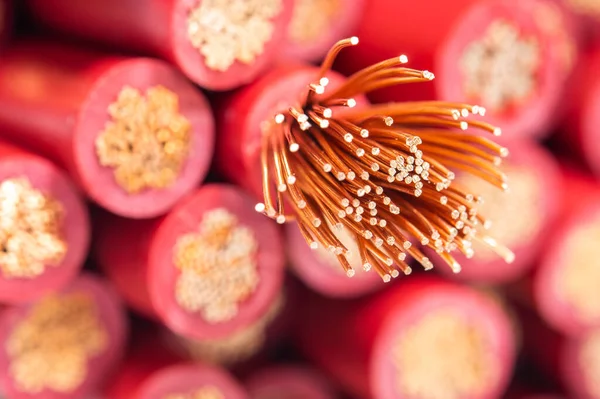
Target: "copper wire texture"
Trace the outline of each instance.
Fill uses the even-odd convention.
[[[483,200],[475,194],[467,192],[453,182],[456,173],[469,173],[479,177],[502,190],[507,190],[506,176],[498,169],[508,150],[481,134],[473,134],[474,130],[500,136],[500,129],[471,116],[484,116],[485,110],[481,106],[439,101],[403,102],[362,106],[355,100],[368,92],[398,84],[429,82],[435,77],[431,72],[406,68],[407,59],[404,55],[383,61],[358,71],[337,87],[329,88],[327,75],[338,53],[344,48],[358,44],[358,37],[338,41],[329,51],[314,82],[310,83],[298,103],[275,115],[264,134],[261,157],[263,178],[264,203],[257,204],[256,210],[281,223],[295,220],[311,249],[321,245],[333,252],[349,278],[356,273],[348,261],[349,251],[338,239],[336,231],[346,229],[355,237],[364,270],[374,269],[386,282],[402,273],[411,274],[407,256],[414,258],[428,271],[434,264],[413,242],[433,249],[457,273],[461,268],[452,253],[459,252],[468,257],[473,257],[472,241],[484,243],[509,263],[514,257],[512,252],[484,233],[491,223],[476,211]],[[293,208],[292,212],[285,211],[284,206]]]

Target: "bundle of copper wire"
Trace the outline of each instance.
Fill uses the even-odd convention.
[[[305,97],[284,112],[278,113],[266,128],[263,136],[262,157],[264,203],[258,203],[255,209],[280,223],[296,220],[304,237],[312,249],[321,245],[333,252],[350,278],[356,272],[348,262],[349,250],[337,239],[336,231],[346,229],[355,237],[364,269],[373,269],[387,282],[403,273],[411,274],[407,256],[414,258],[428,271],[434,264],[413,242],[432,249],[457,273],[461,267],[452,255],[456,250],[468,257],[473,256],[472,242],[482,242],[510,263],[514,257],[511,251],[486,234],[490,222],[477,209],[484,199],[452,182],[457,173],[468,173],[479,177],[502,190],[508,190],[506,178],[499,168],[502,158],[508,155],[507,149],[476,132],[499,136],[502,130],[471,116],[484,116],[485,109],[476,105],[435,101],[403,102],[361,106],[355,99],[371,91],[399,84],[430,82],[435,77],[431,72],[405,68],[408,58],[403,55],[383,61],[354,73],[340,86],[329,89],[327,74],[340,50],[358,44],[358,37],[338,41],[329,51],[314,82],[309,84]]]

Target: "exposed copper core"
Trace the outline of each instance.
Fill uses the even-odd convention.
[[[397,388],[400,397],[417,397],[423,399],[459,399],[481,395],[484,389],[492,384],[497,377],[490,366],[495,362],[489,350],[486,340],[479,328],[451,310],[447,309],[432,312],[401,332],[392,350],[393,361],[397,369]]]
[[[219,388],[212,386],[206,386],[194,391],[190,393],[178,394],[171,394],[164,397],[164,399],[226,399],[223,393]]]
[[[288,30],[288,35],[293,42],[310,44],[320,37],[326,31],[331,28],[331,23],[338,15],[343,6],[340,0],[296,0],[294,6],[291,21]]]
[[[508,178],[510,185],[510,192],[501,192],[471,175],[461,175],[456,179],[468,189],[479,194],[487,200],[479,206],[479,210],[486,214],[491,224],[488,232],[510,249],[532,241],[541,228],[543,215],[541,205],[543,194],[541,183],[537,175],[532,170],[507,164],[503,169]],[[495,258],[495,254],[487,248],[478,244],[474,244],[475,258],[488,261]]]
[[[535,92],[538,81],[537,75],[541,64],[540,46],[536,38],[523,35],[515,25],[507,21],[497,20],[490,24],[485,34],[481,39],[473,41],[465,49],[460,59],[460,66],[463,74],[464,90],[467,96],[496,112],[502,111],[511,106],[519,105],[528,99]]]
[[[10,360],[9,372],[16,386],[20,391],[32,394],[38,393],[46,389],[61,393],[68,393],[78,388],[85,381],[88,371],[88,360],[100,354],[106,347],[108,338],[104,327],[98,317],[96,308],[92,299],[86,293],[72,293],[63,295],[46,297],[33,306],[27,317],[18,323],[7,340],[5,348]]]
[[[188,355],[195,360],[220,365],[229,366],[246,360],[252,357],[262,349],[267,339],[267,329],[272,322],[281,312],[284,306],[285,299],[282,294],[273,304],[267,313],[248,327],[234,333],[227,337],[219,339],[197,340],[186,339],[182,337],[181,342]]]
[[[570,6],[572,10],[580,14],[586,14],[591,15],[597,18],[600,18],[600,0],[566,0]]]
[[[264,51],[264,47],[272,38],[274,30],[273,20],[283,9],[282,0],[202,0],[198,6],[189,12],[187,23],[187,35],[190,42],[204,58],[205,65],[212,70],[221,71],[226,71],[237,61],[246,64],[252,64]]]
[[[600,215],[596,215],[587,219],[584,224],[578,226],[570,232],[562,246],[565,256],[563,260],[564,265],[562,275],[560,279],[562,287],[563,295],[575,310],[580,319],[591,322],[600,319],[600,293],[597,282],[600,281],[600,263],[598,245],[600,238]]]
[[[398,84],[432,81],[433,73],[402,67],[407,61],[406,56],[389,59],[357,72],[335,89],[327,90],[328,80],[326,76],[337,55],[343,48],[358,44],[358,39],[354,37],[338,42],[330,51],[306,93],[286,111],[276,115],[267,134],[263,134],[262,163],[264,202],[256,205],[256,210],[281,223],[296,220],[307,243],[314,249],[322,246],[334,253],[347,275],[352,276],[356,272],[348,260],[349,249],[335,236],[334,228],[343,227],[355,238],[364,270],[373,268],[386,282],[402,273],[409,274],[411,269],[405,261],[408,254],[428,270],[434,265],[420,250],[411,244],[409,237],[433,249],[457,272],[461,267],[450,253],[459,251],[468,256],[473,256],[472,241],[481,241],[494,250],[508,262],[513,260],[513,253],[482,232],[487,220],[478,213],[479,197],[451,184],[457,171],[474,174],[501,189],[507,189],[505,177],[498,169],[498,159],[507,155],[508,151],[485,137],[467,133],[468,129],[478,129],[499,135],[501,130],[482,121],[468,118],[472,114],[483,114],[485,110],[478,106],[437,101],[392,103],[358,107],[354,98],[376,89]],[[284,212],[284,201],[294,208],[292,213]]]
[[[155,86],[147,89],[145,94],[134,88],[126,86],[119,92],[118,99],[109,106],[108,111],[111,118],[95,142],[97,155],[102,166],[113,168],[116,181],[127,193],[134,194],[146,189],[162,189],[168,187],[175,182],[188,156],[191,139],[192,127],[188,119],[179,112],[179,99],[177,94],[162,86]]]
[[[56,266],[61,263],[67,251],[68,247],[61,230],[64,213],[61,203],[52,197],[41,192],[33,187],[27,177],[5,179],[0,185],[0,268],[4,278],[33,278],[43,274],[47,266]]]
[[[589,334],[585,339],[580,348],[579,356],[580,369],[584,375],[587,388],[593,398],[597,398],[600,397],[600,332],[596,330]]]
[[[188,312],[199,312],[207,322],[214,323],[227,321],[237,316],[239,304],[253,294],[259,282],[257,263],[258,241],[252,229],[239,224],[238,219],[225,208],[218,208],[205,213],[200,224],[198,232],[187,234],[178,239],[174,251],[174,264],[181,272],[177,280],[175,292],[177,303]]]

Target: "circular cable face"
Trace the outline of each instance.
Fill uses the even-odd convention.
[[[82,266],[89,246],[90,227],[88,213],[83,200],[69,178],[54,165],[42,158],[28,154],[17,148],[0,142],[0,212],[3,222],[0,232],[1,244],[4,249],[0,258],[0,302],[14,305],[33,301],[50,292],[62,289],[74,279]]]
[[[436,277],[421,274],[402,280],[386,290],[358,301],[332,301],[316,296],[306,295],[304,314],[311,322],[298,325],[298,344],[301,352],[335,378],[347,393],[360,397],[375,397],[385,399],[435,397],[467,397],[478,398],[501,397],[508,386],[513,371],[516,353],[515,332],[509,316],[495,297],[481,291]],[[341,336],[335,331],[345,331]]]
[[[164,214],[178,201],[200,183],[208,172],[214,144],[214,124],[210,107],[204,96],[175,69],[162,61],[147,59],[131,59],[115,63],[100,76],[88,95],[88,100],[81,109],[75,131],[73,147],[77,175],[88,195],[101,206],[112,212],[125,217],[136,218],[149,218]]]
[[[541,137],[545,132],[559,101],[562,85],[567,76],[561,54],[556,50],[555,38],[542,29],[532,11],[535,0],[528,0],[515,7],[497,1],[478,3],[471,7],[457,20],[437,53],[435,69],[437,77],[435,83],[438,99],[475,103],[487,109],[486,121],[503,128],[504,140],[523,138]]]
[[[372,392],[382,398],[416,398],[422,395],[438,398],[442,388],[447,397],[466,397],[481,398],[501,396],[508,383],[514,362],[515,344],[509,319],[493,301],[482,293],[464,287],[441,284],[429,290],[424,288],[410,296],[410,303],[390,312],[375,339],[370,360],[370,381]],[[446,356],[447,340],[456,341],[451,354]],[[414,364],[410,356],[417,352],[421,360]],[[457,369],[465,372],[454,378],[449,378]],[[432,373],[437,373],[436,384],[431,384]],[[430,337],[430,346],[421,338]],[[452,337],[446,331],[451,331],[459,335]]]
[[[0,350],[0,382],[3,391],[11,398],[39,398],[59,399],[85,396],[98,388],[121,359],[128,333],[125,312],[120,301],[110,285],[101,278],[85,273],[80,275],[67,287],[58,292],[49,294],[32,303],[6,309],[0,317],[2,350]]]
[[[252,82],[274,61],[285,39],[285,32],[292,14],[292,0],[270,0],[266,1],[256,0],[243,2],[224,0],[180,0],[174,5],[170,22],[171,48],[174,61],[187,76],[206,89],[219,91],[230,90]]]
[[[179,334],[194,339],[207,339],[222,338],[250,325],[266,314],[277,299],[282,289],[284,269],[284,257],[281,233],[273,222],[254,211],[254,200],[237,187],[223,184],[210,184],[201,188],[171,211],[160,224],[154,234],[150,245],[147,282],[152,305],[159,317],[173,330]]]

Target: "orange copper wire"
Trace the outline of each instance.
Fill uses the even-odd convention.
[[[472,134],[475,129],[498,136],[501,129],[469,116],[485,114],[484,108],[467,104],[437,101],[392,103],[357,107],[355,98],[374,90],[398,84],[431,81],[434,77],[431,72],[405,68],[406,55],[383,61],[357,72],[336,88],[328,89],[327,75],[337,55],[343,48],[358,44],[358,39],[354,37],[340,41],[332,47],[324,61],[315,82],[308,84],[306,96],[297,104],[276,115],[263,139],[262,159],[264,203],[258,203],[255,209],[280,223],[296,220],[305,239],[313,249],[321,245],[335,254],[349,277],[355,274],[347,259],[348,250],[337,237],[333,229],[348,229],[356,241],[365,270],[374,269],[386,282],[402,273],[410,275],[411,269],[406,262],[407,256],[413,257],[427,270],[434,265],[412,241],[433,249],[458,273],[461,267],[451,253],[458,251],[469,257],[473,256],[472,241],[478,241],[488,246],[509,263],[514,257],[511,251],[484,234],[489,223],[476,209],[483,199],[452,183],[456,173],[471,173],[503,190],[507,189],[506,178],[498,168],[501,159],[508,154],[507,150],[484,136]],[[294,212],[286,212],[283,206],[291,206]]]

